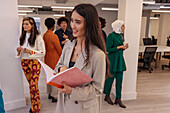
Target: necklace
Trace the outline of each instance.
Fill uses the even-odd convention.
[[[76,45],[74,49],[75,53],[74,51],[75,56],[77,56],[78,57],[81,53],[82,50],[81,47],[78,47]]]

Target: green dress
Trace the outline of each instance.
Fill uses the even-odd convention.
[[[107,38],[106,47],[107,53],[108,51],[108,56],[110,63],[110,72],[113,76],[115,72],[121,72],[126,71],[126,67],[123,55],[123,49],[117,49],[117,46],[119,46],[123,45],[124,40],[122,38],[123,34],[118,34],[114,32],[112,32],[112,34],[111,32]]]

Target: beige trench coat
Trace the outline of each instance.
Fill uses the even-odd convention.
[[[74,66],[75,67],[79,68],[82,71],[94,79],[95,80],[91,83],[85,84],[79,87],[73,88],[72,87],[72,92],[70,95],[64,96],[64,94],[58,94],[58,100],[57,104],[56,111],[55,113],[101,113],[101,98],[103,90],[105,77],[106,69],[106,57],[103,51],[96,47],[91,45],[90,48],[90,61],[88,65],[86,67],[84,63],[85,59],[86,56],[84,51],[83,51],[77,60]],[[61,56],[59,61],[55,69],[56,72],[58,72],[58,68],[64,66],[69,66],[69,64],[76,41],[76,40],[71,41],[73,42],[68,41],[65,45]]]

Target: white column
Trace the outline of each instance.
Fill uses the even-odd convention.
[[[1,52],[0,59],[0,63],[1,61],[0,68],[1,72],[0,79],[1,88],[3,92],[3,95],[5,106],[6,111],[22,107],[26,106],[26,102],[24,97],[23,78],[21,68],[21,64],[20,60],[15,58],[16,52],[16,47],[18,46],[19,36],[19,27],[17,11],[17,0],[1,0],[0,11],[1,11],[0,20],[0,50],[1,48],[0,54]]]
[[[124,37],[125,35],[125,41],[129,43],[129,48],[124,52],[125,62],[126,60],[127,71],[124,72],[124,75],[122,89],[122,99],[125,100],[136,99],[137,95],[136,90],[136,81],[137,75],[138,57],[139,46],[140,34],[141,25],[142,11],[142,1],[144,0],[119,0],[119,9],[125,8],[125,11],[121,10],[120,10],[118,15],[120,15],[119,18],[125,21],[125,32]],[[124,4],[125,5],[120,5],[120,4]]]

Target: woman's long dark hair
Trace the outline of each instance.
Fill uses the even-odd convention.
[[[107,57],[106,51],[106,47],[102,36],[102,32],[100,27],[99,26],[99,19],[98,14],[96,9],[93,5],[89,4],[80,4],[74,7],[76,8],[73,9],[73,13],[75,11],[85,19],[85,30],[84,37],[86,38],[85,41],[85,51],[87,55],[85,62],[86,63],[88,64],[89,63],[90,49],[90,44],[94,45],[101,49],[106,55]],[[110,64],[108,59],[106,56],[106,75],[109,75],[109,64]],[[74,38],[70,40],[76,39]]]
[[[33,18],[31,17],[28,17],[24,18],[22,23],[23,25],[24,21],[27,21],[25,20],[29,21],[29,23],[33,26],[31,30],[31,34],[28,40],[29,45],[32,47],[34,47],[36,38],[39,33],[37,29],[36,24]],[[26,31],[24,31],[24,28],[22,24],[22,32],[20,38],[20,45],[22,46],[24,44],[26,35]]]

